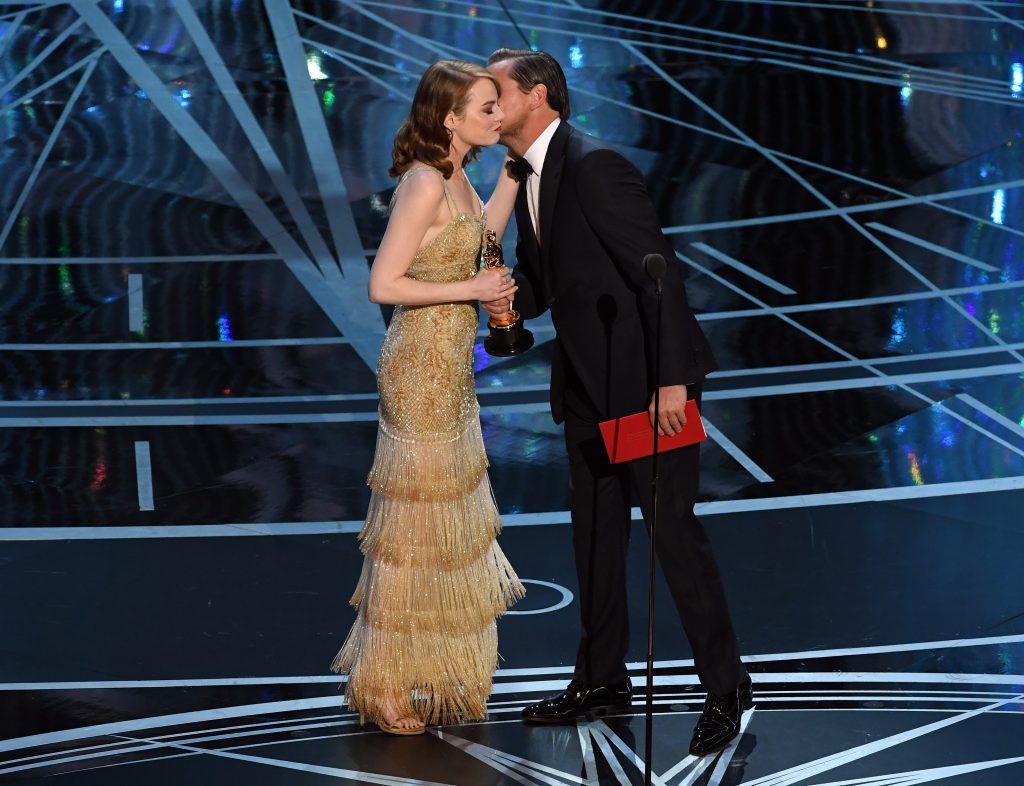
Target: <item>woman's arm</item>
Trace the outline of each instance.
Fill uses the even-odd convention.
[[[518,183],[511,178],[503,164],[496,186],[486,206],[487,216],[487,229],[494,230],[499,241],[503,237],[513,210],[518,189]]]
[[[409,177],[402,185],[397,195],[384,237],[370,271],[368,290],[369,300],[377,304],[425,305],[476,300],[491,300],[506,296],[516,290],[514,282],[504,283],[502,275],[494,271],[483,270],[468,280],[447,283],[418,281],[406,275],[411,262],[428,231],[438,221],[440,209],[445,201],[443,185],[435,173],[425,170]],[[448,212],[446,207],[443,214],[447,220]]]

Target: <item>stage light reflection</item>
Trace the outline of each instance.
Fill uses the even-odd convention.
[[[911,451],[906,454],[909,462],[911,478],[916,485],[923,485],[925,481],[921,472],[920,462],[916,452]]]
[[[60,291],[66,300],[71,300],[74,296],[74,288],[71,281],[70,269],[67,264],[62,264],[58,267],[60,283]]]
[[[327,79],[327,75],[322,69],[322,61],[319,54],[311,52],[307,56],[307,70],[310,78],[315,81]]]
[[[569,47],[569,56],[570,66],[575,69],[581,68],[584,64],[584,53],[581,44],[577,43]]]
[[[1005,220],[1005,204],[1006,194],[1004,189],[998,189],[993,192],[991,215],[991,220],[998,224],[1003,224]]]
[[[218,319],[218,328],[219,340],[223,342],[229,342],[233,341],[230,317],[227,313],[222,313]]]

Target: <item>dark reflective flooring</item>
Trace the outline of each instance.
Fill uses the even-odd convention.
[[[633,713],[548,729],[522,726],[518,710],[566,683],[579,627],[564,444],[547,408],[553,330],[546,316],[531,323],[538,345],[521,358],[492,359],[477,345],[477,381],[493,487],[506,527],[501,542],[530,593],[499,625],[502,659],[488,722],[441,728],[413,740],[386,737],[345,710],[329,663],[354,618],[347,602],[362,562],[357,543],[377,427],[375,362],[390,311],[366,300],[366,275],[387,220],[391,141],[424,66],[441,57],[483,60],[496,47],[531,45],[551,51],[567,68],[575,126],[617,145],[642,171],[721,369],[706,381],[700,512],[714,544],[758,700],[742,736],[719,756],[694,762],[685,751],[703,696],[664,584],[658,580],[653,771],[663,786],[952,783],[1017,786],[1024,778],[1024,519],[1024,7],[1002,2],[636,2],[632,0],[423,0],[265,0],[0,1],[0,630],[0,780],[86,784],[619,784],[643,782],[646,538],[638,522],[630,548],[631,673],[637,689]],[[468,173],[486,199],[504,153],[486,149]],[[514,259],[515,226],[505,236],[506,259]]]

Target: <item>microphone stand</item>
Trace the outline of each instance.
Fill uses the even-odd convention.
[[[658,518],[658,457],[660,402],[660,375],[662,312],[662,278],[658,274],[655,278],[657,301],[656,320],[654,387],[654,415],[652,469],[652,476],[649,569],[646,680],[647,690],[645,714],[645,760],[644,782],[645,786],[652,785],[653,714],[653,685],[655,590],[656,542],[656,530]]]

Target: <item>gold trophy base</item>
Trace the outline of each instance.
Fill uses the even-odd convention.
[[[517,312],[512,312],[500,321],[489,320],[488,325],[490,334],[484,341],[485,351],[490,355],[496,357],[509,357],[524,353],[533,346],[535,340],[533,334],[523,326],[523,320]]]

